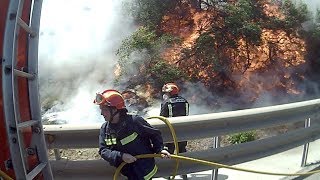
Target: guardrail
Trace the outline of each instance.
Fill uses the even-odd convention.
[[[181,117],[169,118],[177,134],[178,140],[189,140],[212,137],[230,134],[238,132],[264,128],[276,126],[289,123],[302,122],[307,118],[311,118],[313,123],[312,127],[303,128],[291,131],[284,134],[256,141],[224,147],[202,151],[182,153],[186,156],[232,165],[257,159],[284,151],[303,144],[307,142],[316,140],[320,136],[319,132],[320,128],[319,119],[320,111],[320,99],[313,100],[288,104],[259,108],[209,114]],[[100,124],[94,124],[83,126],[61,125],[50,125],[44,126],[45,133],[49,148],[89,148],[98,147],[98,137]],[[82,179],[91,178],[97,179],[101,178],[112,177],[114,170],[108,163],[102,160],[76,161],[61,161],[51,161],[52,168],[55,176],[64,179],[70,177]],[[161,176],[171,174],[175,161],[167,160],[158,160],[159,170],[156,176]],[[211,169],[211,168],[200,165],[195,165],[188,163],[181,163],[178,173],[191,173]],[[171,137],[167,127],[160,121],[150,119],[150,123],[161,130],[165,141],[170,141]]]

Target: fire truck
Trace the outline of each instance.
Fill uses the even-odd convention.
[[[40,110],[38,79],[38,52],[39,30],[42,0],[0,0],[0,44],[1,70],[0,107],[0,179],[53,179],[52,172],[48,161],[46,145],[42,126]]]

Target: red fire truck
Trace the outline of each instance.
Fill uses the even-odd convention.
[[[38,52],[39,28],[42,0],[0,0],[0,44],[1,70],[0,109],[0,179],[53,179],[51,169],[48,160],[46,146],[42,127],[39,102],[38,79]]]

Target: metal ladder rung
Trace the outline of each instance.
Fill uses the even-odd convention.
[[[32,170],[32,171],[28,173],[26,177],[28,177],[25,179],[30,180],[31,180],[35,177],[44,169],[47,164],[48,163],[43,162],[39,164]]]
[[[19,21],[17,21],[20,26],[33,37],[37,35],[36,34],[30,27],[31,26],[29,26],[19,17],[16,19]]]
[[[18,124],[17,125],[19,129],[27,127],[29,127],[38,123],[40,122],[37,120],[28,120],[30,121],[26,121]]]
[[[25,77],[30,79],[34,78],[34,74],[32,74],[22,71],[15,69],[14,70],[14,74],[21,77]]]

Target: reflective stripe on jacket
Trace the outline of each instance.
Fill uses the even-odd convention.
[[[187,116],[189,115],[189,104],[187,100],[180,96],[176,95],[169,98],[162,103],[161,106],[160,116],[168,117]]]
[[[99,142],[99,153],[101,157],[110,163],[110,165],[117,167],[121,164],[122,160],[122,154],[127,153],[133,155],[133,156],[142,154],[159,153],[163,148],[163,141],[161,136],[161,132],[153,127],[140,116],[135,116],[127,115],[120,123],[114,124],[107,122],[103,124],[100,130]],[[133,163],[128,164],[123,167],[121,173],[129,178],[129,180],[142,179],[150,179],[157,172],[157,168],[155,164],[154,158],[150,158],[146,159],[139,159]]]

